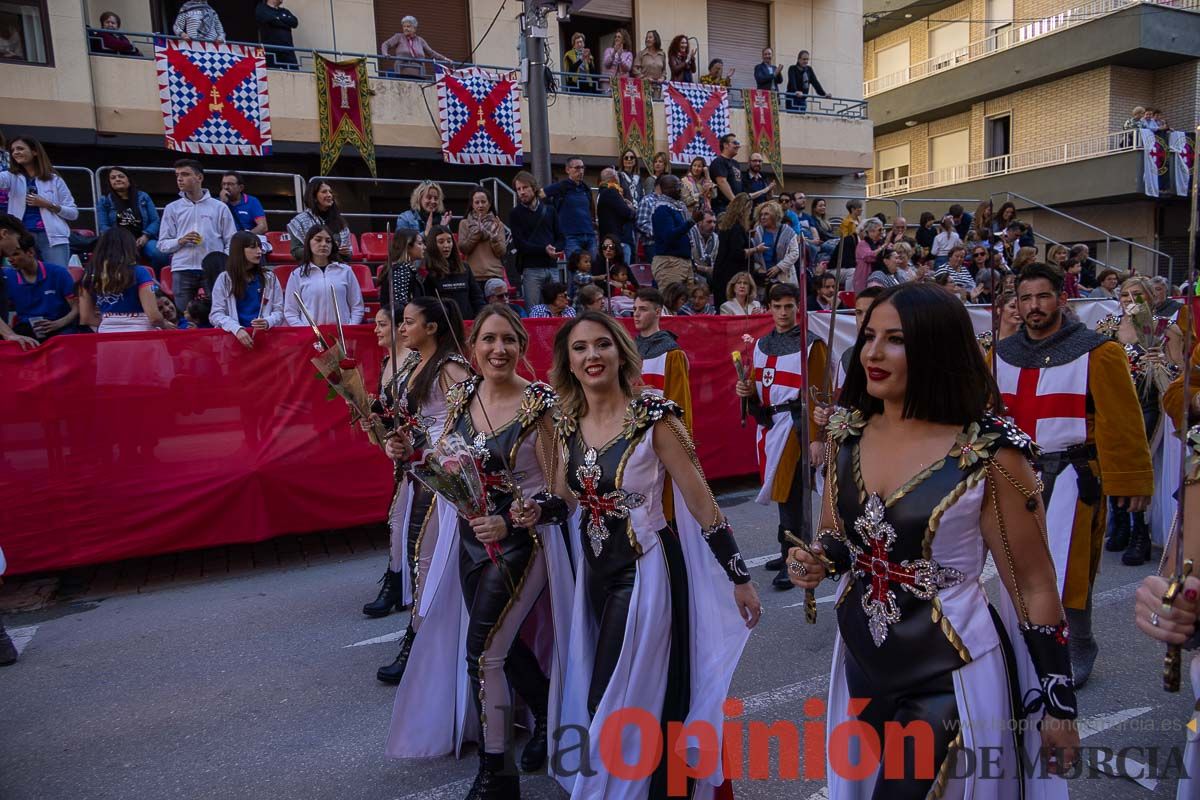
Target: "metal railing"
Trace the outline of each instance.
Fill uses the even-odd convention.
[[[368,77],[387,80],[403,80],[427,83],[435,79],[437,64],[453,67],[472,66],[509,73],[519,73],[517,67],[467,63],[443,62],[427,59],[413,59],[339,50],[316,50],[262,45],[256,42],[229,42],[255,47],[263,46],[266,52],[268,69],[310,73],[314,71],[314,53],[332,60],[352,58],[366,58]],[[786,113],[836,117],[848,119],[867,119],[867,105],[864,100],[847,98],[811,96],[801,97],[780,92],[780,110]],[[602,75],[553,72],[558,94],[611,98],[609,81]],[[124,36],[139,49],[138,55],[127,55],[99,50],[94,46],[99,30],[87,27],[88,40],[92,43],[91,55],[105,57],[148,60],[153,59],[155,37],[179,40],[175,37],[144,32],[122,31],[103,31]],[[742,107],[741,91],[730,90],[730,106],[738,108]],[[296,64],[281,64],[277,57],[286,54],[294,56]]]
[[[901,178],[869,184],[866,193],[873,198],[884,197],[1029,170],[1140,149],[1141,145],[1136,130],[1123,130],[1100,136],[982,160],[966,164],[957,165]]]
[[[1096,0],[1022,26],[1007,26],[981,39],[976,40],[961,48],[926,59],[901,70],[864,81],[864,98],[871,96],[980,59],[1060,31],[1065,30],[1131,7],[1141,5],[1157,5],[1172,9],[1190,11],[1200,10],[1200,0]]]
[[[95,226],[99,226],[96,217],[96,208],[98,196],[96,185],[95,172],[89,168],[77,166],[68,166],[56,165],[54,168],[57,173],[84,173],[87,177],[87,182],[91,199],[91,206],[86,206],[80,205],[76,200],[76,207],[79,212],[92,214]],[[77,225],[72,225],[72,227],[82,227]]]
[[[510,201],[508,205],[509,211],[516,203],[516,192],[507,184],[495,177],[488,177],[477,182],[469,181],[434,180],[444,190],[448,187],[464,188],[468,191],[480,186],[491,190],[493,211],[499,215],[501,211],[499,200],[502,196]],[[354,177],[317,175],[307,180],[309,185],[318,181],[331,184],[346,183],[409,187],[415,187],[428,181],[416,179]],[[408,210],[406,206],[402,211],[389,213],[373,212],[341,212],[341,217],[353,219],[384,220],[386,224],[394,224],[397,218],[404,210]],[[452,220],[461,220],[463,216],[453,215]]]
[[[304,198],[305,182],[301,175],[290,173],[247,170],[232,168],[228,171],[235,171],[245,178],[257,177],[280,178],[291,184],[292,196],[292,208],[264,208],[264,212],[269,215],[286,215],[290,218],[304,209]],[[107,193],[108,187],[100,186],[100,175],[115,167],[129,173],[175,173],[174,168],[167,167],[110,165],[105,165],[96,169],[93,176],[93,192],[96,197]],[[215,166],[206,164],[206,176],[221,176],[225,171]],[[266,195],[255,192],[247,192],[260,200],[279,195]],[[161,212],[166,206],[155,206]],[[211,192],[215,198],[220,192],[215,193]]]

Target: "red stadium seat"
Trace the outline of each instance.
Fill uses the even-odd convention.
[[[368,261],[385,261],[388,257],[388,251],[393,234],[374,232],[366,232],[361,235],[360,240],[363,254]]]
[[[290,274],[299,266],[293,262],[287,264],[281,264],[274,266],[272,270],[279,283],[282,290],[286,290]]]
[[[287,263],[294,262],[290,253],[291,236],[285,231],[269,231],[265,234],[272,247],[272,251],[268,257],[269,263]]]
[[[637,283],[641,287],[650,287],[654,285],[654,280],[651,265],[647,264],[634,264],[629,266],[630,275]]]
[[[351,250],[351,257],[356,260],[359,260],[364,258],[362,250],[361,250],[357,236],[351,231],[349,235]]]
[[[354,272],[358,281],[360,288],[365,299],[377,300],[379,296],[378,288],[374,284],[372,272],[369,266],[359,263],[349,265]]]
[[[67,268],[70,273],[73,280],[76,284],[82,279],[84,272],[83,268],[78,266],[70,265]]]
[[[171,265],[164,266],[158,279],[159,286],[166,295],[173,297],[173,283],[171,269]]]
[[[841,307],[853,307],[856,296],[855,292],[851,291],[841,291],[838,296]]]

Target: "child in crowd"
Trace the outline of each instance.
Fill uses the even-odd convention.
[[[686,284],[682,283],[676,283],[668,285],[663,291],[664,310],[671,315],[677,315],[688,312],[681,312],[689,298],[689,292]]]
[[[210,323],[210,315],[212,307],[212,302],[208,297],[203,295],[195,298],[190,302],[185,312],[185,320],[179,325],[180,329],[210,329],[214,326]]]
[[[634,300],[640,287],[630,274],[629,267],[624,264],[614,264],[608,277],[608,291],[612,313],[616,316],[629,316],[632,312]]]
[[[592,267],[592,256],[587,250],[580,250],[572,254],[568,262],[569,291],[570,297],[574,300],[580,287],[590,284],[593,277],[591,273]]]
[[[1077,258],[1071,258],[1065,263],[1063,291],[1069,299],[1076,299],[1081,297],[1080,275],[1082,270],[1082,262]]]

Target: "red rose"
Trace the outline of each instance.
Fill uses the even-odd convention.
[[[358,367],[358,360],[348,357],[340,360],[339,363],[339,367],[344,370],[352,370]]]
[[[341,380],[341,375],[337,372],[333,372],[328,375],[327,380],[332,384],[336,385],[340,384]]]

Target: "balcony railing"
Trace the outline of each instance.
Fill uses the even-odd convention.
[[[314,52],[328,59],[366,58],[368,77],[385,80],[432,81],[435,75],[437,62],[423,59],[395,58],[376,54],[326,50],[316,50],[267,46],[268,69],[313,73]],[[863,100],[847,98],[811,96],[803,97],[780,92],[779,104],[781,112],[863,120],[867,118],[867,103]],[[553,73],[555,89],[560,94],[609,98],[611,94],[609,83],[603,76],[572,73]],[[153,59],[156,34],[142,32],[106,31],[123,35],[140,51],[140,55],[125,55],[97,50],[95,43],[100,32],[89,27],[87,31],[92,55],[105,57],[148,60]],[[730,90],[730,106],[737,108],[743,107],[741,91]],[[279,64],[272,56],[292,53],[297,63],[293,65]],[[470,64],[474,66],[506,72],[516,72],[516,67]],[[231,42],[255,47],[263,46],[255,42]],[[456,67],[464,64],[450,64]]]
[[[1018,27],[1008,26],[956,50],[935,56],[901,70],[864,81],[864,98],[872,96],[1012,48],[1057,32],[1069,29],[1134,6],[1151,5],[1186,11],[1200,11],[1200,0],[1092,0],[1094,1]]]
[[[971,163],[944,168],[902,178],[868,184],[867,195],[872,198],[886,197],[1051,166],[1140,149],[1141,145],[1137,130],[1123,130],[1104,135],[1043,148],[986,159]]]

